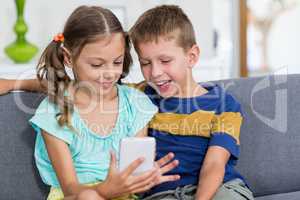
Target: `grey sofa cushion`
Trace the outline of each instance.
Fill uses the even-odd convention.
[[[245,119],[241,131],[241,153],[238,168],[241,173],[245,176],[256,196],[281,193],[286,193],[296,191],[300,191],[300,173],[299,173],[300,159],[300,75],[291,75],[287,76],[271,76],[256,78],[248,78],[219,82],[240,101],[245,113]]]
[[[35,133],[28,123],[28,119],[32,116],[34,109],[29,108],[36,108],[44,97],[40,94],[38,94],[22,92],[23,93],[11,93],[4,96],[0,96],[0,176],[0,199],[11,200],[17,199],[32,200],[36,199],[37,200],[45,199],[45,195],[48,191],[47,187],[42,183],[37,170],[35,167],[33,156],[33,152],[35,137]],[[15,106],[18,101],[19,107]]]
[[[300,117],[300,75],[291,75],[287,76],[276,76],[219,81],[218,83],[235,96],[241,103],[245,114],[245,118],[241,132],[241,153],[238,168],[248,181],[248,182],[256,197],[273,199],[278,198],[290,200],[300,199],[300,193],[291,193],[292,192],[300,191],[300,175],[299,171],[300,161],[300,125],[299,121]],[[35,109],[44,97],[42,94],[24,92],[20,93],[13,93],[0,97],[0,199],[22,199],[26,200],[39,199],[44,199],[49,189],[42,183],[34,164],[33,153],[35,134],[33,130],[28,124],[28,120],[32,115]],[[33,109],[28,112],[21,109],[17,106],[21,101],[26,106]],[[283,193],[287,196],[277,196],[273,194]]]
[[[273,195],[269,195],[256,198],[254,199],[259,200],[299,200],[300,198],[300,192],[293,192],[289,193],[285,193]]]

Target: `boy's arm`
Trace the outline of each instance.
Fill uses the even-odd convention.
[[[225,168],[226,164],[229,160],[230,154],[227,150],[219,146],[210,146],[205,157],[203,165],[200,172],[200,177],[197,190],[196,196],[196,200],[209,200],[213,198],[218,189],[221,185],[223,182],[223,180],[225,172]]]
[[[44,82],[42,87],[41,83],[37,80],[39,79],[28,79],[24,80],[12,79],[0,79],[0,95],[5,94],[11,91],[16,90],[23,90],[37,92],[42,92],[46,93],[47,89],[47,84],[44,84]]]
[[[196,196],[196,200],[208,200],[213,198],[219,188],[223,183],[225,172],[226,165],[231,156],[238,158],[239,153],[239,140],[240,130],[243,119],[240,103],[238,103],[230,94],[225,94],[225,101],[221,102],[220,106],[216,111],[221,114],[216,115],[212,121],[211,136],[208,149],[200,172],[200,177],[197,190]]]

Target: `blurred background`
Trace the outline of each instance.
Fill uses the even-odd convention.
[[[200,61],[194,69],[194,75],[197,81],[204,81],[272,74],[300,73],[300,0],[120,0],[116,1],[108,0],[53,0],[49,1],[31,0],[26,0],[24,7],[24,18],[28,28],[26,35],[27,40],[37,46],[39,51],[29,62],[16,64],[4,53],[4,49],[16,39],[14,28],[17,18],[16,4],[17,0],[0,0],[0,78],[33,78],[35,74],[35,66],[42,51],[57,33],[62,32],[63,26],[70,13],[79,5],[99,5],[111,9],[118,17],[127,31],[145,10],[163,4],[175,4],[181,6],[193,23],[196,33],[198,43],[201,49]],[[133,51],[135,61],[127,81],[136,82],[143,80],[136,57]]]

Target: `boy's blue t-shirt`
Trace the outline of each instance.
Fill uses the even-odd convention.
[[[49,159],[42,135],[41,134],[41,129],[63,141],[68,144],[73,161],[73,164],[76,171],[79,182],[83,184],[88,183],[92,183],[105,180],[108,172],[110,160],[110,150],[114,151],[118,157],[119,147],[119,143],[122,138],[135,136],[141,129],[145,127],[157,111],[157,109],[145,94],[137,90],[124,85],[118,85],[119,109],[117,120],[115,126],[110,133],[103,133],[108,136],[102,136],[90,130],[80,117],[79,113],[75,109],[72,115],[72,125],[76,132],[65,126],[61,128],[57,122],[56,116],[59,112],[58,107],[45,98],[38,107],[35,114],[29,121],[37,133],[34,156],[38,170],[44,183],[51,186],[56,187],[60,186],[54,170]]]
[[[234,169],[238,159],[240,150],[239,141],[240,128],[243,117],[240,104],[229,94],[225,92],[222,88],[217,85],[202,85],[209,92],[198,97],[188,98],[178,98],[174,97],[168,98],[161,98],[152,87],[146,86],[144,92],[159,109],[159,111],[150,122],[149,136],[155,137],[157,145],[157,160],[171,152],[175,153],[175,157],[179,162],[179,166],[166,174],[177,174],[181,176],[181,180],[164,183],[155,187],[146,194],[149,195],[163,191],[175,189],[177,187],[191,184],[196,185],[198,184],[200,170],[202,166],[208,147],[213,146],[220,146],[229,151],[231,155],[225,170],[224,182],[237,178],[244,180],[242,176]]]

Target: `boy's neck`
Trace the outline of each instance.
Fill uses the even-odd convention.
[[[187,83],[185,87],[181,89],[181,93],[177,96],[180,98],[188,98],[201,96],[207,93],[208,91],[193,79],[191,81]]]

